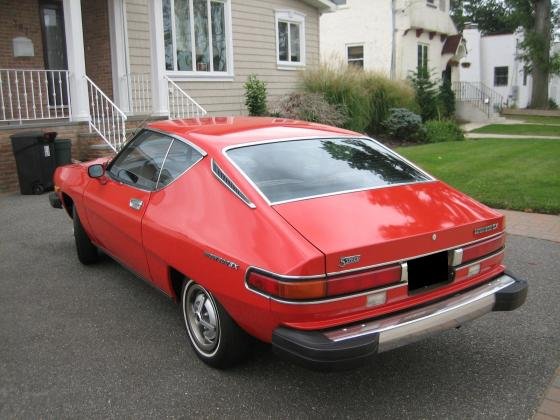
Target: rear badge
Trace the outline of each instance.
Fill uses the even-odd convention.
[[[240,268],[238,264],[211,253],[207,252],[204,252],[204,255],[209,258],[232,269],[236,270]]]
[[[358,263],[360,261],[361,255],[353,255],[355,256],[351,256],[341,257],[339,261],[339,267],[344,267],[350,264]]]
[[[432,240],[435,241],[437,239],[437,235],[434,233],[432,236]]]
[[[477,235],[478,235],[492,231],[498,228],[498,223],[493,223],[493,224],[477,228],[474,229],[474,234]]]

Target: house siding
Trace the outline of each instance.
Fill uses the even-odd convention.
[[[276,61],[276,41],[274,12],[278,9],[289,9],[305,14],[306,68],[316,67],[319,63],[319,11],[301,1],[289,0],[261,1],[257,0],[231,0],[234,76],[232,81],[200,81],[176,82],[183,89],[212,115],[237,115],[246,113],[244,102],[244,84],[250,74],[255,73],[259,79],[267,83],[269,102],[273,103],[281,97],[297,88],[300,78],[299,71],[289,70],[279,70]],[[126,0],[130,69],[131,73],[150,73],[150,50],[148,6],[146,0]]]

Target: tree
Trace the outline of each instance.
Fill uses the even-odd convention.
[[[520,15],[520,21],[524,29],[524,39],[520,46],[521,50],[520,58],[530,67],[533,82],[532,85],[531,108],[545,108],[549,107],[548,94],[549,75],[558,71],[558,69],[554,69],[552,64],[557,60],[550,55],[551,40],[553,31],[552,18],[552,4],[551,0],[515,0],[515,3],[519,3],[518,11],[524,10],[527,14],[525,15]],[[530,1],[532,10],[526,5]]]

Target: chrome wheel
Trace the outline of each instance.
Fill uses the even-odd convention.
[[[218,312],[213,298],[209,292],[201,286],[191,281],[183,291],[183,312],[187,328],[191,341],[199,352],[203,355],[208,357],[214,355],[219,346],[220,336],[220,328]]]

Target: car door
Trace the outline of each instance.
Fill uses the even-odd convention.
[[[143,278],[151,279],[142,239],[142,220],[152,193],[156,188],[164,160],[172,142],[172,138],[163,134],[148,130],[144,130],[124,148],[108,166],[105,177],[91,181],[85,190],[84,201],[88,219],[96,243],[117,260]]]

